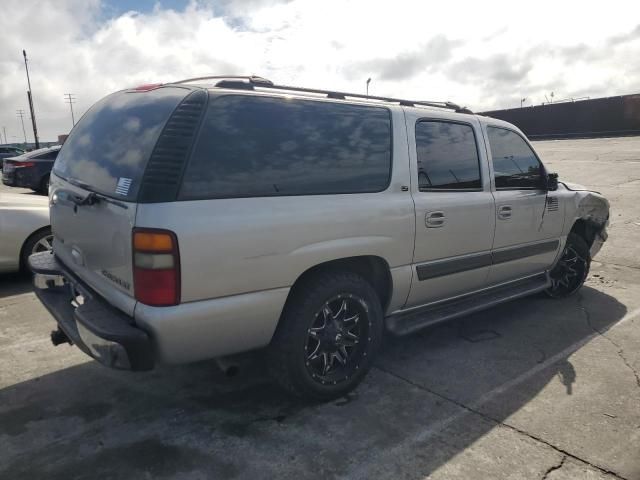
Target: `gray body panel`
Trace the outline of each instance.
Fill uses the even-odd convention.
[[[575,220],[590,215],[604,227],[608,213],[606,200],[594,193],[573,191],[562,186],[547,195],[557,198],[558,208],[544,213],[547,191],[496,191],[486,129],[487,123],[519,131],[509,124],[489,118],[434,109],[388,105],[392,117],[393,153],[391,182],[385,191],[374,193],[196,200],[159,203],[128,203],[125,209],[107,202],[76,208],[57,200],[51,210],[57,256],[110,303],[128,314],[153,337],[159,362],[184,363],[263,347],[270,342],[292,286],[304,272],[325,262],[360,256],[380,257],[389,268],[392,285],[386,315],[397,316],[431,304],[436,304],[551,270]],[[478,144],[482,182],[481,191],[419,192],[414,123],[424,118],[452,120],[472,125]],[[180,249],[181,304],[169,307],[152,307],[135,301],[132,284],[131,231],[133,227],[162,228],[176,233]],[[67,189],[85,196],[87,192],[52,175],[51,195]],[[443,211],[446,221],[436,228],[426,226],[426,215]],[[500,205],[511,205],[511,217],[506,220],[497,216]],[[229,90],[211,89],[209,95],[229,94]],[[256,91],[237,94],[260,95]]]

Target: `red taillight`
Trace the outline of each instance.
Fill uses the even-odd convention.
[[[132,237],[133,257],[134,289],[136,299],[145,304],[155,306],[164,306],[177,305],[180,301],[180,262],[177,238],[174,233],[166,230],[139,228],[134,228]]]
[[[14,168],[20,168],[31,167],[35,166],[35,162],[10,162],[13,163]]]

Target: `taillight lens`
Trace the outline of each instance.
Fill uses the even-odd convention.
[[[9,162],[7,163],[13,164],[14,168],[20,168],[31,167],[35,166],[35,162]]]
[[[180,301],[180,262],[177,238],[173,232],[159,229],[134,228],[132,241],[133,253],[134,290],[136,299],[145,304],[153,306],[164,306],[177,305]]]

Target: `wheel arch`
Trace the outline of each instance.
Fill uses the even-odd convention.
[[[373,255],[364,255],[362,256],[354,256],[331,260],[313,266],[301,273],[293,284],[291,288],[285,303],[285,307],[300,286],[309,282],[319,275],[328,272],[353,272],[363,277],[374,289],[379,297],[383,312],[386,311],[392,296],[393,284],[390,268],[388,262],[384,258]]]
[[[579,218],[574,221],[570,233],[574,233],[584,239],[590,249],[595,239],[597,233],[601,227],[600,227],[594,222],[580,218]]]

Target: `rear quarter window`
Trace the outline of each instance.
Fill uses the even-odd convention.
[[[230,95],[211,101],[185,174],[179,197],[183,200],[206,198],[301,195],[374,192],[386,189],[389,185],[391,170],[391,121],[389,111],[385,108],[363,106],[306,100]]]
[[[60,151],[54,166],[54,173],[72,182],[76,181],[91,190],[113,197],[133,201],[136,197],[147,162],[162,130],[174,109],[189,91],[181,88],[165,87],[145,92],[120,92],[110,95],[92,106],[73,129]]]

